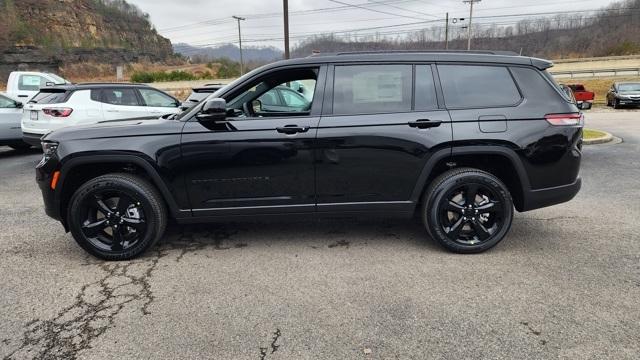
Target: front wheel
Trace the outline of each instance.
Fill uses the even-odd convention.
[[[447,171],[433,181],[425,193],[422,203],[422,219],[430,235],[448,250],[458,253],[478,253],[488,250],[500,242],[508,232],[511,226],[513,217],[513,202],[507,187],[496,177],[486,172],[470,168],[461,168]]]
[[[167,221],[166,210],[161,196],[156,188],[140,177],[128,174],[108,174],[90,180],[84,184],[74,193],[69,204],[67,217],[71,232],[77,243],[85,250],[96,257],[106,260],[126,260],[131,259],[141,254],[156,243],[162,237]]]

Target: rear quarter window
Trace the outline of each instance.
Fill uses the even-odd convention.
[[[466,65],[438,65],[438,70],[440,77],[447,107],[452,108],[473,108],[504,107],[513,106],[519,103],[522,98],[520,93],[508,69],[502,66]]]
[[[556,102],[560,101],[567,102],[572,102],[571,96],[567,94],[549,73],[545,71],[540,71],[536,69],[524,67],[511,67],[511,70],[528,102],[534,102],[543,104],[551,102]]]

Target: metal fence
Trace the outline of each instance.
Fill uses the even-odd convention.
[[[559,78],[571,78],[578,77],[582,78],[589,77],[595,77],[618,76],[640,76],[640,67],[633,67],[631,68],[602,69],[584,70],[580,70],[551,72],[552,75]]]

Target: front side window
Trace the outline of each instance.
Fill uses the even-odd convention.
[[[17,107],[16,102],[6,97],[2,96],[0,96],[0,108],[15,108]]]
[[[411,111],[412,93],[412,65],[354,65],[352,66],[335,66],[333,109],[333,113],[337,115],[364,114],[399,112],[406,112]]]
[[[20,75],[18,85],[18,89],[24,91],[38,91],[42,87],[46,87],[46,81],[43,77],[36,75]]]
[[[175,99],[161,92],[155,90],[149,89],[139,89],[140,93],[147,107],[177,107],[178,105]]]
[[[126,106],[141,106],[136,95],[135,89],[125,88],[121,88],[119,89],[103,89],[101,93],[101,101],[108,104]]]
[[[312,108],[318,73],[318,68],[298,69],[286,70],[269,75],[255,83],[228,102],[228,110],[233,113],[233,117],[241,118],[252,117],[301,116],[309,115]]]
[[[514,106],[521,100],[521,96],[507,68],[500,66],[450,65],[438,65],[438,70],[440,77],[447,107],[452,108],[477,108]]]

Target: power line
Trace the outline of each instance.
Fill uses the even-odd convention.
[[[373,9],[368,8],[364,6],[356,4],[351,4],[336,0],[327,0],[329,1],[347,6],[366,10],[384,14],[401,17],[407,18],[418,19],[422,19],[417,17],[405,15],[397,14],[379,10]]]

